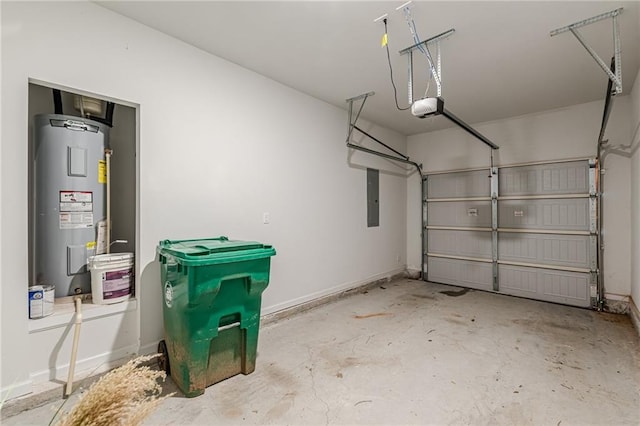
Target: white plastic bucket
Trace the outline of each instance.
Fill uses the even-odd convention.
[[[113,253],[93,256],[89,258],[89,267],[91,274],[92,299],[94,304],[111,304],[121,302],[129,299],[133,292],[134,286],[134,257],[133,253]]]

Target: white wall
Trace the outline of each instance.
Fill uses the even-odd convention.
[[[80,362],[87,370],[135,347],[150,351],[162,336],[161,301],[158,264],[154,260],[158,240],[227,235],[232,238],[257,240],[273,244],[278,253],[272,262],[271,284],[263,296],[263,313],[271,312],[404,269],[406,250],[406,169],[362,153],[349,154],[344,145],[347,122],[346,112],[210,55],[90,3],[2,3],[2,73],[0,169],[2,201],[0,216],[0,286],[2,294],[2,334],[1,387],[14,387],[11,397],[30,391],[34,372],[46,370],[63,373],[66,361],[50,355],[67,353],[71,313],[64,314],[63,324],[39,339],[28,332],[31,323],[27,318],[27,99],[29,78],[139,106],[139,197],[137,255],[138,300],[127,311],[93,316],[91,327],[82,332]],[[366,228],[366,166],[380,167],[380,228]],[[403,135],[361,122],[369,130],[398,149],[406,149]],[[262,212],[270,212],[271,224],[262,225]],[[258,107],[247,111],[248,98]],[[106,341],[112,352],[103,352]]]
[[[4,176],[2,172],[3,156],[3,152],[2,135],[1,130],[4,126],[2,101],[0,101],[0,309],[4,310],[2,303],[3,302],[2,279],[2,271],[1,273],[3,254],[3,244],[1,243],[4,239],[3,229],[2,212],[6,206],[2,201],[3,199],[3,186],[1,183]],[[2,380],[2,364],[0,360],[0,398],[3,397],[5,392],[1,391],[5,386]],[[0,83],[3,79],[2,52],[2,44],[0,40]],[[15,380],[20,381],[24,379],[24,374],[21,373],[16,376]],[[0,354],[3,354],[3,340],[0,334]],[[0,100],[2,99],[4,94],[2,84],[0,84]],[[0,2],[0,23],[2,23],[2,5]],[[0,321],[4,321],[4,316],[0,311]],[[2,33],[1,34],[2,29],[0,27],[0,38]]]
[[[595,157],[604,101],[599,101],[518,117],[474,125],[476,129],[501,147],[495,155],[495,165],[503,165],[550,160]],[[630,294],[630,236],[628,231],[630,226],[630,163],[629,158],[609,153],[605,160],[606,174],[605,180],[603,236],[606,244],[604,263],[605,290],[610,297]],[[422,162],[426,172],[483,167],[490,167],[490,148],[458,128],[452,128],[408,137],[408,154],[414,161]],[[420,269],[420,231],[413,224],[420,221],[418,206],[420,202],[418,182],[411,181],[407,194],[408,264],[410,269]],[[628,125],[631,100],[628,95],[615,98],[606,136],[612,145],[628,144],[630,134]],[[607,82],[603,80],[603,91]],[[438,121],[446,119],[437,116]]]
[[[631,284],[631,295],[636,307],[640,307],[640,265],[638,261],[640,258],[640,151],[638,148],[640,145],[640,70],[635,78],[635,82],[630,96],[632,105],[631,110],[631,148],[633,155],[631,161],[631,239],[632,243],[631,250],[632,267]],[[639,25],[640,23],[640,12],[639,14]]]

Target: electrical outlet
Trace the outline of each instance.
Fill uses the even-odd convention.
[[[263,215],[263,224],[269,224],[270,222],[270,214],[268,212],[264,212]]]

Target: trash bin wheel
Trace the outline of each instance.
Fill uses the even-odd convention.
[[[160,355],[158,358],[158,366],[160,369],[165,371],[167,375],[170,375],[170,368],[169,357],[167,348],[165,340],[161,340],[158,345],[158,352]]]

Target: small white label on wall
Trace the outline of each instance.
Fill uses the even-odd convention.
[[[477,208],[468,208],[467,211],[467,215],[470,217],[476,217],[478,216],[478,212]]]
[[[515,210],[514,213],[514,217],[523,217],[524,215],[524,211],[522,210]]]

